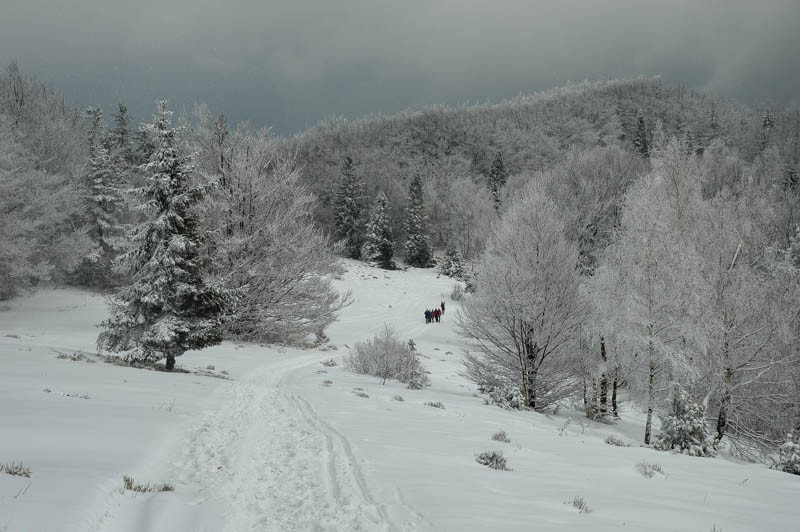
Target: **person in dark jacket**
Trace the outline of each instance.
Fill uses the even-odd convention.
[[[425,316],[425,318],[426,324],[431,323],[432,314],[431,311],[426,309],[424,314]]]
[[[442,316],[445,312],[445,302],[443,301],[442,300],[440,304],[441,310],[441,311]]]

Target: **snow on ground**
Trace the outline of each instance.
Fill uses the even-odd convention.
[[[618,425],[591,424],[574,412],[551,415],[508,411],[484,404],[472,385],[459,376],[460,349],[452,324],[457,305],[446,297],[453,283],[429,270],[386,272],[348,261],[339,288],[353,290],[354,302],[328,331],[331,343],[319,350],[302,350],[232,343],[184,355],[177,362],[191,373],[167,373],[117,367],[94,357],[97,325],[107,314],[102,297],[75,290],[46,290],[5,303],[0,312],[0,464],[23,463],[31,469],[30,478],[0,474],[0,531],[92,531],[96,532],[298,530],[341,531],[474,530],[711,531],[794,531],[800,518],[800,478],[754,465],[668,454],[636,446],[642,427],[642,414],[628,407]],[[416,343],[431,374],[432,387],[416,391],[349,372],[340,364],[349,346],[378,332],[386,322]],[[493,448],[504,452],[512,471],[495,471],[477,464],[475,455]],[[123,490],[123,474],[143,483],[171,483],[175,491],[141,494]],[[447,310],[442,323],[425,325],[422,312],[446,298]],[[641,461],[662,466],[663,473],[647,479],[636,470]],[[630,442],[633,447],[614,447],[603,442],[610,433]],[[571,501],[581,496],[592,512],[580,514]],[[493,432],[507,431],[511,443],[492,441]],[[86,361],[57,357],[81,352],[89,355]],[[331,357],[340,362],[335,368],[320,364]],[[442,402],[444,409],[427,406],[427,402]]]

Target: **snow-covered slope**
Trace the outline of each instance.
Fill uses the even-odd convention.
[[[800,521],[800,478],[755,465],[661,453],[636,445],[641,433],[641,414],[627,409],[618,425],[591,424],[574,412],[551,415],[507,411],[483,404],[474,387],[458,375],[460,350],[452,325],[458,305],[447,297],[453,282],[428,271],[386,272],[348,261],[338,288],[353,290],[354,302],[328,331],[331,343],[318,351],[230,343],[185,355],[177,361],[191,373],[165,373],[117,367],[93,357],[96,325],[107,313],[101,297],[73,290],[48,290],[6,303],[0,313],[0,464],[22,463],[31,469],[30,478],[0,474],[0,531],[62,531],[427,530],[584,530],[711,531],[794,531]],[[385,322],[416,343],[431,374],[432,387],[415,391],[320,363],[328,358],[340,361],[348,346],[379,331]],[[123,474],[145,483],[171,483],[175,491],[141,494],[123,490]],[[513,471],[496,471],[477,464],[475,454],[494,449],[502,451]],[[448,307],[442,323],[425,325],[422,312],[445,299]],[[636,468],[642,462],[661,465],[663,473],[647,479]],[[634,446],[618,447],[603,443],[611,433]],[[580,514],[572,501],[581,496],[592,511]],[[508,432],[510,444],[490,439],[499,429]],[[57,357],[79,352],[88,354],[86,361]],[[427,406],[439,401],[445,408]]]

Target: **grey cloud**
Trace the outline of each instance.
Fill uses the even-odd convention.
[[[206,101],[214,112],[225,112],[232,121],[249,120],[253,126],[270,125],[283,134],[300,130],[331,113],[354,117],[371,112],[388,112],[437,103],[497,100],[574,81],[659,74],[667,81],[751,102],[768,100],[787,105],[798,105],[800,1],[775,0],[758,3],[738,0],[653,2],[640,0],[586,1],[458,0],[358,1],[354,0],[278,1],[238,0],[231,2],[185,0],[132,2],[93,0],[66,2],[28,0],[4,7],[0,27],[0,63],[17,60],[24,71],[53,82],[77,107],[98,104],[110,111],[118,99],[125,99],[139,120],[150,117],[153,99],[170,98],[175,109],[190,108],[194,102]]]

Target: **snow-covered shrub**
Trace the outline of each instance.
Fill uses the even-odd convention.
[[[508,410],[515,409],[522,409],[524,406],[524,399],[519,389],[515,387],[505,387],[489,385],[478,385],[479,392],[488,395],[487,404],[495,405]]]
[[[321,362],[322,365],[326,367],[334,367],[338,366],[338,364],[332,357]]]
[[[331,386],[333,383],[334,382],[330,379],[326,379],[322,381],[322,384],[325,386]]]
[[[10,464],[0,464],[0,472],[15,476],[25,477],[29,478],[31,474],[30,468],[26,466],[22,463],[11,462]]]
[[[512,471],[508,468],[506,460],[501,452],[493,450],[491,451],[486,451],[480,454],[476,458],[477,462],[490,468],[503,471]]]
[[[453,285],[450,294],[450,299],[457,302],[463,300],[465,295],[464,289],[461,283],[457,283]]]
[[[131,477],[127,475],[123,475],[123,484],[124,490],[133,491],[139,493],[162,492],[174,491],[175,489],[173,485],[167,483],[153,484],[149,482],[144,484],[137,482]]]
[[[800,432],[788,433],[786,442],[782,444],[779,450],[779,459],[773,468],[781,471],[797,475],[800,475]]]
[[[591,513],[592,509],[588,507],[588,505],[583,497],[575,497],[572,501],[568,502],[577,509],[578,509],[579,513],[587,513],[585,514]]]
[[[662,422],[662,429],[654,445],[655,449],[663,451],[673,451],[694,456],[711,457],[716,456],[717,450],[714,440],[706,425],[705,416],[705,407],[693,402],[686,391],[676,385],[674,396],[671,415]]]
[[[435,402],[429,402],[423,403],[427,406],[429,406],[435,408],[443,409],[445,408],[443,404],[443,403],[437,401]]]
[[[394,397],[393,395],[393,400],[400,402],[403,402],[404,400],[404,398],[403,397],[399,395],[395,395]]]
[[[430,381],[416,351],[410,348],[408,343],[398,339],[394,332],[389,326],[385,325],[384,330],[374,337],[363,342],[356,342],[353,348],[344,359],[345,367],[356,373],[370,375],[380,378],[384,384],[387,379],[394,379],[407,384],[411,389],[418,389],[430,385]]]
[[[609,445],[624,447],[630,447],[630,444],[629,444],[613,435],[610,435],[605,439],[605,443]]]
[[[492,435],[492,440],[506,443],[510,443],[510,439],[507,434],[506,432],[501,430],[497,432]]]
[[[643,476],[647,478],[651,478],[657,474],[664,474],[662,466],[659,464],[643,462],[637,463],[636,468]]]

